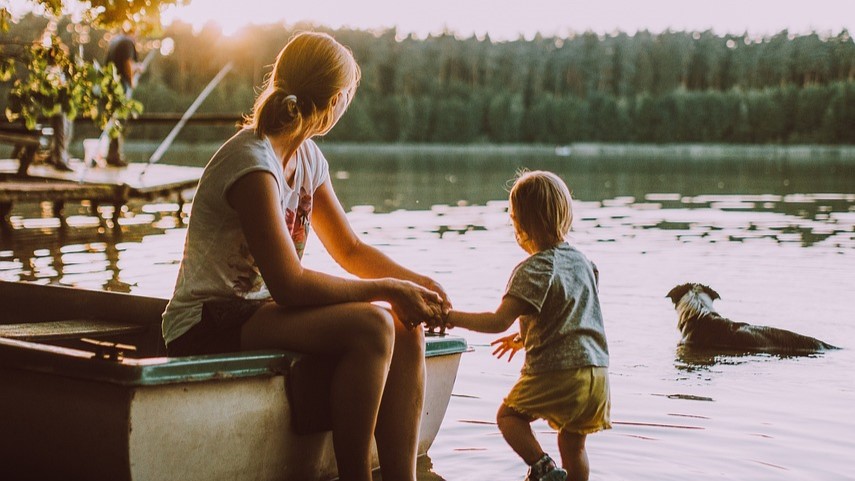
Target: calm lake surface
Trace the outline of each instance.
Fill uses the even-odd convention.
[[[512,268],[526,255],[515,243],[506,212],[507,182],[520,167],[558,172],[575,192],[575,219],[571,241],[597,263],[601,272],[601,299],[611,353],[612,413],[614,429],[588,437],[593,480],[855,480],[855,309],[855,163],[829,159],[800,160],[576,158],[545,150],[444,152],[440,149],[355,151],[323,145],[330,162],[334,185],[358,233],[409,267],[432,275],[445,286],[457,308],[479,310],[495,308]],[[183,221],[176,220],[174,203],[131,205],[117,237],[85,209],[68,206],[70,229],[59,231],[47,205],[20,206],[12,213],[16,232],[0,241],[0,279],[43,282],[167,297],[171,294],[186,231]],[[494,422],[494,412],[517,377],[522,359],[509,363],[491,358],[490,336],[455,330],[474,348],[464,355],[443,427],[420,469],[420,480],[521,480],[527,468],[504,442]],[[691,281],[706,283],[722,294],[717,310],[733,320],[772,325],[819,338],[844,349],[807,357],[687,354],[677,347],[676,313],[665,295],[674,285]],[[340,273],[316,239],[309,241],[304,262],[311,267]],[[557,455],[554,432],[543,422],[533,425],[546,450]],[[187,149],[179,161],[203,165],[211,150]]]

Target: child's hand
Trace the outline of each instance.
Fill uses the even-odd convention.
[[[443,312],[439,318],[431,319],[425,322],[429,334],[433,335],[437,334],[437,328],[439,328],[439,335],[445,335],[446,330],[454,327],[454,326],[450,319],[450,309],[446,311],[446,305],[443,305]]]
[[[510,362],[518,350],[524,349],[524,345],[519,335],[517,333],[504,337],[500,338],[492,342],[491,345],[499,345],[492,353],[500,360],[504,354],[510,351],[508,362]]]

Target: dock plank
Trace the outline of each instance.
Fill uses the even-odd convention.
[[[92,168],[87,168],[82,165],[77,165],[74,172],[60,171],[49,165],[33,165],[29,168],[27,178],[71,182],[83,184],[99,184],[127,186],[131,191],[131,195],[138,193],[142,194],[175,189],[192,188],[197,184],[203,172],[203,168],[160,164],[149,165],[146,169],[146,164],[132,163],[125,167],[116,167],[112,166]],[[14,159],[0,160],[0,174],[13,175],[18,169],[18,161]]]
[[[63,182],[2,181],[0,185],[0,203],[25,202],[39,202],[44,200],[57,201],[90,200],[102,200],[113,199],[116,193],[114,186],[102,185],[82,184]]]
[[[22,202],[53,202],[55,215],[64,224],[63,208],[66,201],[90,201],[94,208],[103,204],[111,204],[115,207],[113,215],[114,228],[119,228],[118,219],[122,211],[121,206],[134,199],[151,200],[163,198],[177,198],[179,216],[185,201],[186,192],[196,187],[204,169],[200,168],[158,164],[150,165],[133,163],[125,167],[96,167],[88,168],[78,161],[71,164],[76,169],[70,172],[57,170],[52,165],[30,165],[26,176],[18,175],[19,161],[15,159],[0,159],[0,233],[11,230],[10,215],[14,204]]]

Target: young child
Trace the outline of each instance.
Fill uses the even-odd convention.
[[[494,353],[499,358],[509,352],[509,361],[518,350],[524,348],[527,352],[520,378],[505,399],[497,414],[498,426],[506,441],[529,466],[527,481],[550,480],[588,480],[589,467],[585,444],[587,434],[610,428],[610,398],[608,376],[608,351],[597,291],[598,274],[595,266],[579,251],[564,240],[572,223],[571,196],[565,183],[554,173],[533,170],[519,175],[510,193],[509,213],[514,227],[517,242],[530,256],[515,268],[499,307],[493,312],[474,313],[451,310],[445,320],[445,327],[460,327],[480,332],[497,333],[507,330],[516,319],[520,319],[520,333],[498,339],[491,344],[498,345]],[[534,437],[530,423],[536,419],[545,419],[558,433],[558,443],[563,469],[558,467]]]

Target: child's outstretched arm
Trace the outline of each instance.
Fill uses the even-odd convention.
[[[513,296],[505,296],[495,312],[483,312],[477,313],[454,310],[450,311],[445,321],[446,328],[460,327],[478,332],[491,333],[500,333],[506,331],[519,316],[534,313],[536,309],[530,304]]]

